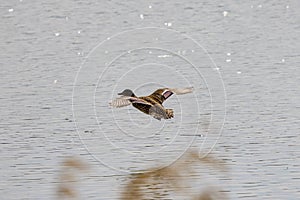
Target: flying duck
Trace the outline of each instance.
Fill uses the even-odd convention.
[[[169,119],[174,117],[173,109],[167,109],[162,106],[163,102],[167,99],[173,94],[181,95],[182,94],[191,93],[193,90],[192,86],[187,88],[164,88],[158,89],[148,96],[137,97],[130,89],[126,89],[122,92],[117,94],[122,96],[118,98],[117,98],[111,102],[110,101],[110,106],[118,108],[121,107],[127,106],[131,104],[136,108],[142,112],[151,116],[158,120],[165,119]]]

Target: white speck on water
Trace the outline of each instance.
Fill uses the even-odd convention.
[[[24,0],[19,0],[21,2]]]
[[[192,50],[190,51],[193,53],[196,51]]]
[[[129,49],[128,53],[130,54],[131,52]]]
[[[149,51],[149,54],[152,54],[152,51]]]
[[[240,71],[235,72],[238,74],[239,74],[243,73]]]
[[[165,22],[164,25],[169,27],[173,25],[172,24],[171,22]]]
[[[107,40],[110,40],[112,38],[108,37]]]
[[[215,67],[214,70],[219,71],[221,69],[219,67]]]
[[[286,8],[289,9],[289,5],[287,5]]]
[[[285,59],[282,59],[281,62],[284,63],[285,61]]]
[[[140,18],[143,20],[144,19],[144,15],[142,14],[140,14]]]
[[[67,22],[69,20],[68,16],[66,16],[65,19]]]
[[[228,14],[228,11],[223,11],[223,15],[225,18]]]
[[[81,55],[81,53],[79,52],[77,52],[77,55]]]
[[[149,5],[149,9],[153,8],[151,7],[153,6]]]
[[[55,36],[59,36],[61,34],[57,32],[56,34],[55,32]]]
[[[106,50],[105,53],[106,54],[109,52]]]
[[[159,55],[156,57],[162,58],[173,57],[170,55]]]
[[[8,12],[13,12],[14,10],[15,9],[12,8],[8,9]]]
[[[251,9],[252,8],[255,6],[251,5]]]
[[[258,5],[258,8],[262,8],[262,5]]]
[[[226,59],[226,62],[231,62],[231,59]]]
[[[155,38],[155,40],[158,40],[158,38]]]
[[[227,56],[230,56],[231,54],[232,53],[227,53]]]
[[[79,31],[76,33],[80,34],[81,32],[81,30],[77,30]]]
[[[182,55],[185,55],[186,54],[186,50],[182,50]]]
[[[56,84],[57,82],[57,80],[54,80],[53,83]]]

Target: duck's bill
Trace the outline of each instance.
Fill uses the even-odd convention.
[[[171,91],[177,95],[180,95],[189,93],[193,92],[193,87],[187,87],[185,88],[171,88],[170,91]]]

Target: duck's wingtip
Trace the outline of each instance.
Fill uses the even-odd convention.
[[[178,95],[185,94],[193,92],[194,88],[195,87],[190,86],[192,87],[180,88],[175,88],[171,89],[171,91]]]
[[[131,104],[131,101],[129,100],[131,97],[124,96],[124,97],[117,98],[113,100],[110,102],[109,103],[110,106],[116,108],[127,106]]]
[[[192,92],[194,89],[194,87],[192,86],[185,88],[188,89]]]

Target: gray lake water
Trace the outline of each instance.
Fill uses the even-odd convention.
[[[78,175],[79,182],[77,186],[82,199],[118,199],[122,189],[128,181],[128,174],[158,166],[169,166],[191,147],[198,149],[204,155],[210,152],[215,157],[226,162],[230,171],[225,175],[217,171],[209,172],[206,181],[221,188],[232,199],[300,199],[300,140],[299,127],[300,115],[299,96],[300,72],[299,36],[300,28],[299,1],[252,1],[246,2],[224,1],[180,1],[164,2],[155,0],[136,2],[66,0],[62,1],[34,1],[22,0],[2,1],[0,6],[1,22],[0,43],[1,84],[0,149],[0,199],[53,199],[59,183],[58,178],[64,158],[73,155],[90,164],[92,170]],[[146,95],[160,87],[183,87],[194,86],[194,93],[178,96],[173,96],[164,103],[165,107],[174,109],[175,119],[158,121],[130,107],[112,109],[107,104],[124,89],[129,87],[139,95]]]

